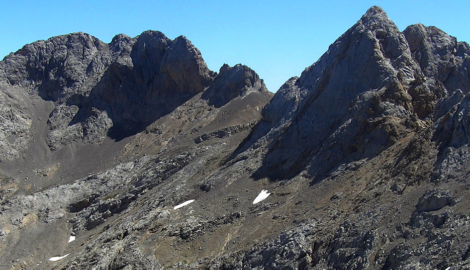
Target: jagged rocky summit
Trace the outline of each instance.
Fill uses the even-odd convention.
[[[415,269],[467,269],[470,265],[468,230],[470,226],[468,191],[469,157],[468,113],[470,86],[470,46],[434,27],[411,25],[401,33],[380,7],[371,7],[360,20],[333,43],[325,54],[298,77],[290,78],[272,97],[257,74],[245,65],[223,66],[218,73],[209,71],[197,49],[184,36],[171,40],[159,32],[148,31],[135,38],[118,34],[109,45],[81,32],[30,44],[0,62],[1,137],[0,236],[0,259],[8,269]]]

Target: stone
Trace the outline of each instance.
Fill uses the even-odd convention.
[[[438,190],[431,190],[425,194],[420,198],[416,207],[417,212],[424,212],[435,211],[443,208],[443,207],[455,204],[455,202],[449,192],[450,191]]]

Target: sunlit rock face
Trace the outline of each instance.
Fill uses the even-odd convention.
[[[29,44],[0,62],[0,145],[0,242],[0,261],[8,263],[14,269],[360,269],[452,269],[469,267],[468,210],[469,138],[470,46],[436,28],[417,24],[400,31],[380,7],[373,7],[330,46],[327,52],[297,77],[290,78],[273,96],[255,71],[244,65],[222,66],[217,74],[209,70],[197,48],[183,36],[172,40],[160,32],[148,31],[134,38],[120,34],[107,44],[87,34],[75,33]]]

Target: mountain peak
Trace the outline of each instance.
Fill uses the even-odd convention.
[[[225,63],[220,69],[218,74],[214,81],[214,82],[204,94],[202,97],[209,100],[209,104],[214,105],[217,107],[221,107],[231,100],[237,97],[243,97],[253,92],[268,92],[268,91],[263,81],[255,71],[244,65],[238,64],[232,67]]]
[[[377,6],[372,6],[374,7],[369,8],[366,13],[362,16],[359,22],[364,25],[371,30],[379,29],[383,29],[390,28],[390,27],[395,28],[394,32],[398,30],[393,21],[389,18],[387,14],[381,7]]]
[[[377,6],[371,6],[373,7],[369,8],[364,16],[370,16],[385,15],[386,17],[386,13],[381,7]]]

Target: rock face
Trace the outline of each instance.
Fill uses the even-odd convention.
[[[78,33],[57,37],[27,45],[16,53],[6,57],[2,63],[2,68],[5,72],[2,79],[7,85],[24,87],[29,94],[38,96],[45,100],[53,101],[56,106],[48,119],[49,133],[47,142],[52,151],[76,141],[100,143],[108,136],[120,138],[142,131],[146,126],[162,116],[170,112],[196,94],[201,92],[210,85],[215,75],[207,67],[199,51],[183,35],[172,41],[160,32],[148,31],[135,38],[130,38],[124,35],[115,36],[110,44],[105,44],[90,35]]]
[[[305,70],[299,78],[292,79],[280,89],[279,93],[263,111],[264,121],[252,142],[275,128],[278,132],[268,135],[273,138],[273,145],[258,172],[258,177],[267,176],[274,179],[288,179],[306,169],[312,179],[321,179],[332,169],[339,164],[373,157],[395,143],[404,135],[414,130],[416,126],[424,125],[427,118],[433,110],[438,98],[446,95],[444,87],[432,79],[425,82],[421,82],[425,76],[411,54],[406,38],[380,8],[371,8],[360,21],[339,38],[317,62]]]
[[[221,67],[218,75],[216,79],[209,89],[204,93],[203,98],[207,98],[209,100],[209,104],[217,107],[221,107],[231,100],[237,97],[243,97],[253,92],[263,92],[267,91],[266,87],[263,82],[255,72],[246,66],[238,65],[231,67],[226,64]]]
[[[72,34],[30,44],[0,62],[1,140],[0,224],[0,260],[12,269],[416,269],[464,269],[470,267],[468,229],[470,225],[468,191],[469,155],[470,46],[433,27],[413,25],[400,32],[380,7],[371,7],[360,20],[333,43],[325,54],[298,77],[290,78],[272,97],[257,74],[245,65],[223,66],[217,74],[208,70],[198,50],[183,36],[171,41],[161,33],[148,31],[135,38],[119,35],[108,45],[86,34]],[[255,205],[252,200],[264,189],[271,195]],[[177,209],[173,207],[190,200],[194,202]],[[51,262],[48,258],[66,256],[62,260]],[[76,240],[68,244],[69,235],[76,235]]]

